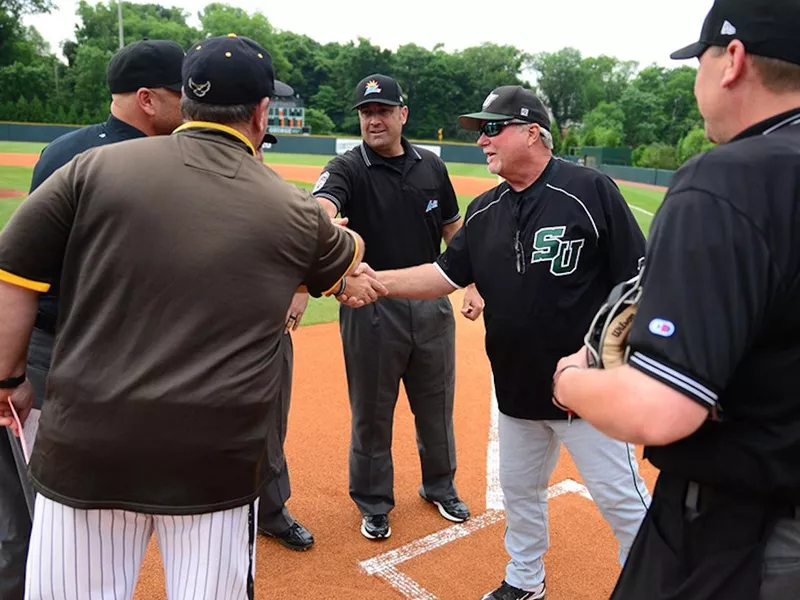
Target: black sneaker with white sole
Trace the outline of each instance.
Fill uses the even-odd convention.
[[[544,600],[546,588],[544,581],[539,585],[535,591],[527,591],[514,587],[503,581],[500,587],[482,597],[481,600]]]
[[[470,516],[470,512],[466,504],[457,497],[441,501],[429,499],[420,488],[419,494],[422,499],[435,505],[443,517],[449,521],[459,523],[468,520]]]
[[[361,532],[367,539],[378,540],[389,538],[391,534],[391,529],[389,522],[388,515],[384,514],[368,515],[363,517],[362,521]]]

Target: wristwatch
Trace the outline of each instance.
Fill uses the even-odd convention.
[[[0,381],[0,389],[14,389],[18,387],[24,383],[27,375],[23,374],[15,377],[11,377],[1,380]]]

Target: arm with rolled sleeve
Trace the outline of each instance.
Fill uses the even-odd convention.
[[[620,440],[651,445],[666,445],[693,434],[713,412],[723,409],[718,400],[760,328],[779,279],[762,232],[731,204],[706,192],[690,189],[668,196],[654,223],[644,268],[643,291],[629,340],[630,354],[628,365],[609,370],[570,369],[559,372],[554,392],[559,401],[605,433]],[[561,360],[559,368],[579,364],[581,352]]]

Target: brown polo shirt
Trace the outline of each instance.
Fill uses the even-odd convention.
[[[254,158],[252,146],[232,130],[190,127],[171,136],[146,138],[98,148],[81,154],[50,177],[22,204],[0,236],[0,279],[38,291],[47,291],[47,282],[61,278],[58,329],[42,418],[31,462],[31,475],[38,490],[49,498],[76,508],[115,508],[166,514],[207,513],[245,504],[258,496],[260,463],[280,449],[267,446],[268,431],[278,420],[281,361],[280,343],[286,312],[296,289],[304,284],[314,296],[331,291],[352,264],[357,250],[353,236],[333,225],[310,194],[286,182]]]

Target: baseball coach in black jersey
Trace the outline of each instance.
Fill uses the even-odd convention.
[[[672,54],[673,59],[700,58],[694,93],[710,139],[720,145],[680,168],[652,225],[635,317],[628,337],[627,364],[609,370],[585,369],[585,351],[566,358],[559,364],[554,392],[558,401],[615,438],[647,445],[645,455],[660,471],[653,502],[612,598],[616,600],[751,600],[786,600],[800,597],[800,291],[800,51],[800,3],[796,0],[717,0],[706,19],[698,42]]]
[[[603,173],[553,158],[549,116],[542,102],[530,91],[519,86],[501,86],[487,96],[481,112],[459,117],[462,127],[481,132],[477,142],[487,157],[489,171],[506,180],[469,204],[463,227],[456,233],[445,252],[432,263],[408,269],[378,272],[391,297],[434,298],[474,283],[485,302],[486,349],[491,363],[499,406],[500,482],[504,493],[507,525],[504,543],[511,558],[502,584],[484,597],[493,600],[539,600],[545,597],[545,572],[542,558],[548,547],[547,486],[563,441],[577,463],[588,489],[619,540],[619,560],[624,561],[646,511],[649,495],[639,474],[632,447],[607,437],[582,420],[572,422],[551,403],[551,375],[560,357],[581,347],[589,322],[614,285],[635,275],[645,247],[644,237],[615,184]]]

